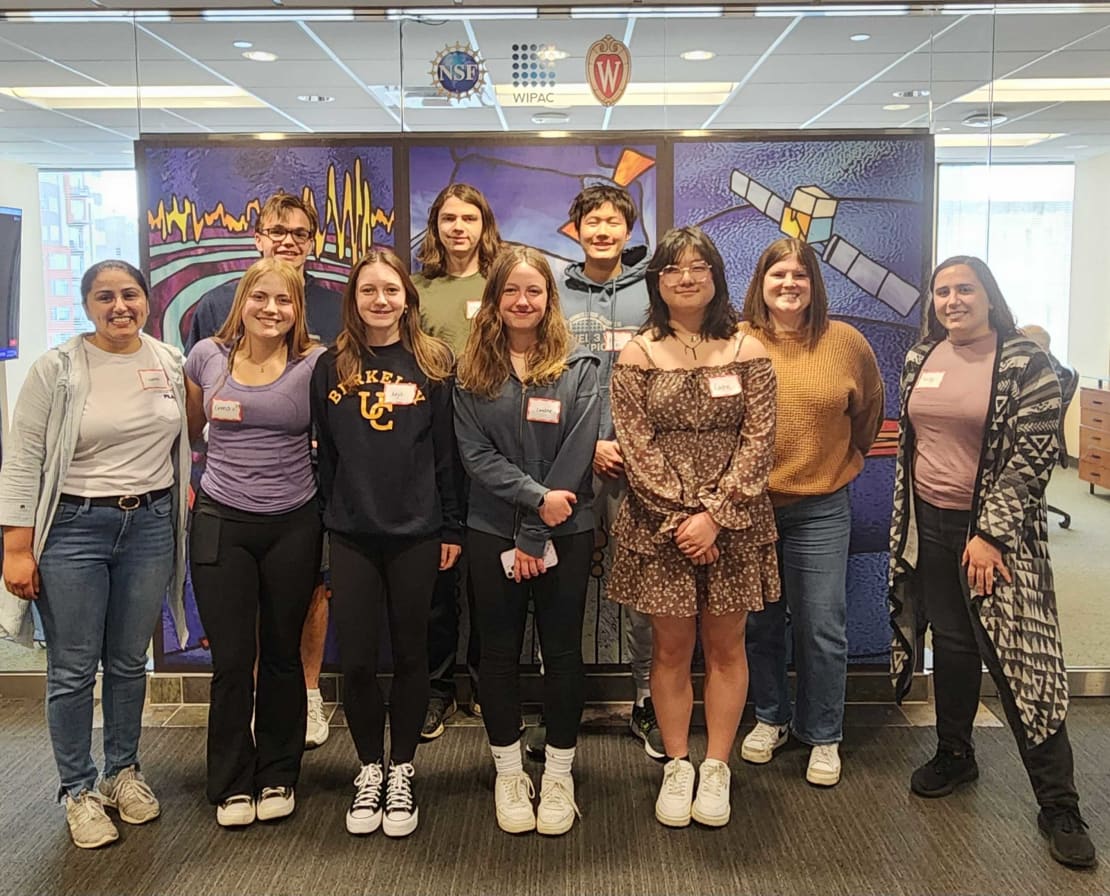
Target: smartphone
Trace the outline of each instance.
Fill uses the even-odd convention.
[[[499,555],[507,578],[514,579],[515,548],[510,548]],[[557,565],[558,559],[552,540],[545,541],[542,558],[544,563],[545,570]]]

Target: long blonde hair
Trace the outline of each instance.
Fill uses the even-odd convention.
[[[293,325],[285,336],[289,359],[303,357],[315,344],[308,332],[305,307],[304,279],[300,270],[288,262],[275,258],[264,258],[255,262],[243,275],[237,287],[232,307],[227,318],[214,337],[217,342],[229,346],[228,371],[232,369],[235,357],[245,338],[245,329],[242,318],[246,302],[261,278],[269,274],[277,275],[292,299],[294,316]]]
[[[508,279],[515,268],[526,263],[539,272],[544,279],[547,290],[547,309],[537,331],[537,342],[528,353],[525,385],[551,383],[567,369],[567,359],[573,344],[573,337],[561,311],[557,286],[546,258],[536,248],[514,245],[506,248],[498,255],[491,266],[479,309],[474,318],[469,336],[458,364],[458,387],[488,399],[495,398],[509,378],[512,368],[507,335],[500,311],[501,297]]]
[[[373,246],[352,268],[343,298],[342,311],[343,328],[336,341],[336,370],[338,383],[343,384],[357,377],[361,371],[363,350],[374,353],[367,341],[367,326],[359,314],[357,303],[358,280],[363,269],[372,264],[381,263],[392,269],[400,278],[405,295],[405,306],[399,326],[401,342],[413,355],[419,368],[431,382],[440,382],[451,377],[454,361],[450,347],[443,341],[424,332],[420,326],[419,294],[400,258],[390,248]]]

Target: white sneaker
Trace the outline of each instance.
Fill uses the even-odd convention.
[[[328,739],[330,732],[327,715],[323,703],[322,695],[308,693],[305,747],[311,749],[323,745]]]
[[[287,786],[264,787],[256,805],[256,817],[262,821],[277,820],[291,815],[295,808],[294,788]]]
[[[386,787],[384,816],[382,822],[382,832],[391,837],[400,837],[410,835],[418,825],[419,812],[413,795],[412,780],[415,770],[411,763],[394,764],[390,762]]]
[[[756,725],[742,742],[741,757],[746,761],[756,764],[765,764],[772,760],[774,751],[785,743],[789,734],[789,725],[777,726],[757,721]]]
[[[240,827],[252,824],[256,817],[255,803],[253,797],[247,794],[237,794],[226,799],[218,805],[216,813],[217,823],[224,827]]]
[[[806,780],[812,784],[829,787],[834,786],[839,782],[841,775],[841,763],[838,751],[838,744],[817,745],[812,747],[806,774]]]
[[[582,817],[574,799],[574,781],[570,775],[558,776],[545,773],[542,777],[539,807],[536,813],[536,831],[544,835],[561,835],[570,830],[576,817]]]
[[[700,766],[698,780],[697,794],[692,807],[692,818],[700,824],[715,827],[725,826],[730,818],[730,789],[731,773],[727,764],[719,760],[707,759]]]
[[[662,785],[655,806],[655,815],[659,822],[670,827],[683,827],[689,825],[691,818],[695,776],[694,766],[687,759],[673,759],[665,764]]]
[[[497,821],[500,828],[509,833],[522,833],[534,830],[536,826],[536,820],[531,801],[535,795],[534,785],[526,772],[521,771],[513,774],[497,774],[495,781],[495,802]]]
[[[101,847],[118,839],[119,835],[117,828],[105,812],[101,795],[97,792],[85,790],[75,799],[66,794],[65,801],[67,822],[74,845],[80,848],[92,849]]]
[[[356,793],[346,814],[346,828],[349,833],[356,835],[365,835],[377,830],[382,820],[382,793],[384,776],[381,763],[372,763],[362,766],[360,772],[354,781]]]

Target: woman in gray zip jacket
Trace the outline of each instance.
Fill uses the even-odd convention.
[[[141,332],[150,312],[144,275],[128,263],[112,259],[92,266],[80,281],[84,307],[96,330],[79,335],[36,360],[23,386],[13,417],[12,433],[0,478],[0,519],[4,532],[5,617],[28,619],[28,603],[35,599],[43,621],[48,655],[47,720],[71,837],[77,847],[94,848],[115,841],[120,834],[103,807],[116,808],[122,821],[138,825],[159,816],[160,805],[140,772],[138,749],[146,687],[147,645],[156,626],[168,587],[179,633],[183,633],[182,592],[186,501],[190,462],[181,352]],[[103,667],[104,767],[100,783],[91,753],[94,684],[100,663]],[[20,611],[10,614],[10,594],[21,601]],[[14,621],[4,626],[18,635],[25,626]]]
[[[546,258],[533,248],[517,246],[505,250],[494,262],[459,367],[455,406],[456,432],[463,463],[471,479],[467,543],[475,589],[482,649],[480,676],[484,720],[496,766],[495,800],[498,825],[512,834],[533,830],[552,835],[568,832],[578,814],[571,771],[584,698],[584,669],[580,647],[586,587],[593,546],[592,463],[600,416],[596,355],[576,346],[560,310],[556,285]],[[547,756],[538,811],[533,812],[534,787],[521,765],[519,664],[529,600],[533,603],[544,663],[544,711],[547,722]]]

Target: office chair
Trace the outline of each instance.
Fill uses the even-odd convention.
[[[1049,355],[1060,382],[1062,396],[1058,438],[1059,442],[1059,465],[1063,468],[1069,467],[1069,461],[1064,426],[1064,422],[1068,409],[1077,389],[1079,378],[1077,371],[1072,368],[1065,367]],[[1060,528],[1070,528],[1071,518],[1070,514],[1059,508],[1049,504],[1046,509],[1063,517],[1059,522]]]

